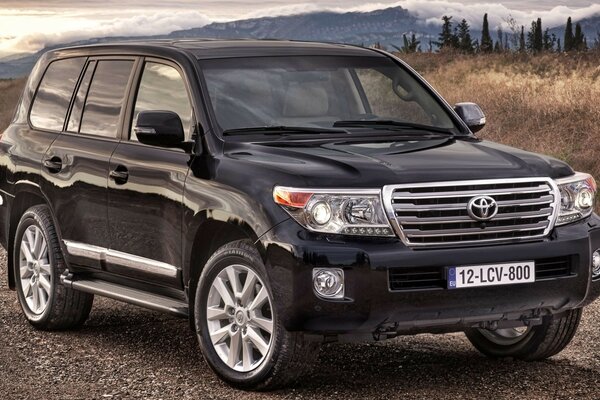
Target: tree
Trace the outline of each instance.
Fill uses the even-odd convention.
[[[489,27],[488,18],[488,14],[486,13],[483,20],[482,35],[480,46],[481,51],[484,52],[492,52],[493,50],[493,41],[490,34]]]
[[[510,34],[506,34],[506,48],[508,49],[511,47],[515,49],[519,49],[519,42],[521,31],[520,27],[517,22],[515,18],[510,14],[504,21],[510,30]]]
[[[564,52],[568,52],[573,50],[574,37],[573,33],[572,20],[570,16],[567,21],[564,38]]]
[[[505,37],[502,27],[500,25],[497,30],[497,35],[498,39],[497,44],[498,49],[497,51],[501,52],[505,50],[505,47],[508,47],[508,42],[505,43],[504,41]]]
[[[457,31],[456,35],[458,43],[458,47],[462,52],[469,53],[473,53],[474,51],[473,41],[470,32],[470,27],[467,21],[464,18],[457,27]]]
[[[391,45],[399,51],[406,54],[419,52],[421,51],[421,47],[420,46],[421,42],[420,41],[416,39],[416,36],[413,32],[410,39],[405,35],[407,34],[403,34],[403,46],[401,47],[397,47],[399,46]]]
[[[442,50],[457,48],[458,46],[458,42],[457,38],[454,34],[452,28],[452,16],[443,16],[442,19],[443,20],[442,31],[439,35],[438,42],[435,44]]]
[[[526,50],[526,43],[525,39],[524,26],[521,26],[521,31],[519,39],[519,52],[524,53]]]
[[[586,51],[587,49],[587,42],[584,34],[583,33],[581,25],[578,22],[576,25],[574,38],[573,41],[573,50],[578,51]]]
[[[534,39],[534,50],[537,52],[541,52],[543,49],[543,37],[542,22],[541,18],[538,18],[536,23],[536,27]]]
[[[555,51],[554,50],[557,40],[556,35],[554,34],[550,34],[549,28],[545,28],[547,29],[544,31],[543,40],[543,50],[549,52]]]
[[[528,34],[527,47],[531,52],[536,53],[543,51],[544,47],[542,28],[542,23],[539,17],[538,20],[532,22],[531,28]]]
[[[371,46],[373,47],[371,48],[382,50],[387,50],[385,46],[383,45],[378,41],[379,42],[377,42]]]

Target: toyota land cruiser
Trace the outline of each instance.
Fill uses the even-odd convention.
[[[380,340],[406,334],[464,331],[475,347],[487,356],[539,361],[560,352],[574,336],[584,307],[600,294],[600,220],[594,213],[595,179],[555,159],[481,140],[474,135],[486,124],[481,108],[469,102],[450,107],[416,72],[396,57],[382,51],[342,45],[279,41],[213,41],[191,40],[110,44],[54,50],[43,55],[31,74],[11,124],[0,139],[0,242],[8,251],[8,282],[17,295],[25,317],[38,330],[72,329],[85,323],[96,294],[187,318],[197,335],[204,358],[217,375],[233,386],[248,389],[268,389],[288,384],[310,365],[320,342],[340,340]]]

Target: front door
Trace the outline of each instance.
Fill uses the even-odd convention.
[[[128,126],[129,135],[125,136],[113,154],[110,163],[108,214],[110,237],[110,256],[107,260],[107,269],[116,274],[166,287],[181,288],[183,195],[185,182],[192,155],[181,149],[171,149],[145,145],[138,142],[133,130],[138,112],[154,110],[172,111],[178,114],[186,131],[186,140],[191,138],[194,118],[186,84],[182,74],[176,66],[160,60],[147,60],[140,66],[139,79],[132,106],[131,122]]]

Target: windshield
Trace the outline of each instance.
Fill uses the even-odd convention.
[[[286,131],[308,134],[311,130],[302,128],[330,129],[343,127],[343,132],[367,128],[371,130],[413,130],[417,134],[428,134],[428,127],[434,132],[444,132],[457,134],[461,132],[439,101],[416,79],[406,70],[385,57],[361,57],[295,56],[291,57],[263,57],[205,60],[201,64],[213,111],[222,131],[226,134],[235,134],[257,132],[263,127],[276,127],[279,132]]]

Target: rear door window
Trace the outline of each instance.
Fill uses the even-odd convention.
[[[87,134],[111,138],[116,138],[118,134],[121,113],[125,99],[129,80],[132,72],[134,62],[131,60],[101,60],[97,62],[96,68],[86,99],[81,122],[80,132]]]
[[[33,127],[45,130],[58,131],[62,131],[73,92],[81,73],[86,58],[79,57],[54,61],[48,67],[43,77],[32,105],[30,116],[30,121]]]

